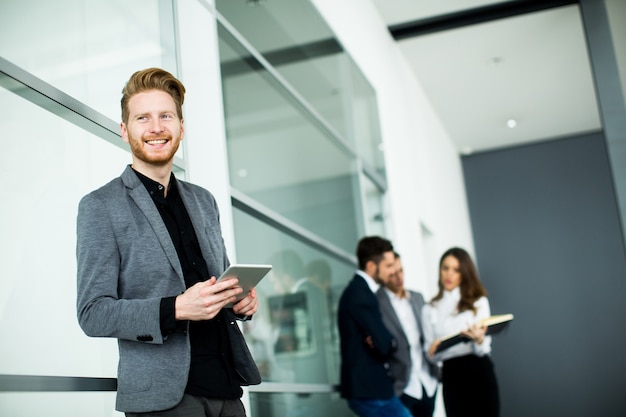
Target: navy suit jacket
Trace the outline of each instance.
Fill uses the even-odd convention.
[[[389,369],[388,359],[394,354],[396,344],[394,339],[383,323],[376,295],[372,292],[364,278],[356,274],[348,284],[340,297],[338,309],[338,325],[340,337],[341,349],[340,392],[342,397],[348,399],[388,399],[394,396],[393,384]],[[369,347],[365,340],[370,335],[374,347]]]

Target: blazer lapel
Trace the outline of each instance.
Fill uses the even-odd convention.
[[[204,217],[202,213],[203,208],[199,205],[197,200],[193,193],[182,180],[177,180],[178,189],[186,209],[191,221],[198,240],[203,257],[205,260],[209,273],[218,276],[224,271],[224,265],[218,263],[216,255],[218,248],[212,248],[213,242],[206,238],[205,230],[207,226],[204,221]]]
[[[381,307],[381,309],[385,311],[386,315],[390,320],[395,329],[395,333],[401,335],[406,338],[404,331],[395,311],[391,303],[389,296],[385,291],[383,287],[380,288],[381,294],[379,300]]]
[[[176,272],[180,279],[184,281],[182,269],[176,250],[168,231],[152,199],[141,181],[128,165],[121,177],[125,185],[128,187],[130,196],[137,205],[146,218],[162,247],[171,265]]]
[[[417,293],[410,292],[411,296],[410,297],[410,304],[414,314],[415,315],[420,336],[420,342],[423,346],[424,341],[422,324],[421,319],[421,310],[423,306],[421,299]]]

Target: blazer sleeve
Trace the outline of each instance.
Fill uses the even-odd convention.
[[[121,287],[125,281],[120,276],[120,272],[123,268],[123,259],[111,216],[111,210],[106,201],[94,192],[84,197],[79,204],[77,222],[77,315],[80,326],[89,337],[111,337],[150,343],[163,343],[159,320],[161,296],[135,298],[131,296],[122,298],[119,294],[123,291]],[[139,253],[133,253],[128,256],[138,257]],[[137,281],[145,277],[136,276]],[[135,244],[141,246],[139,239]]]
[[[372,350],[375,355],[383,360],[388,359],[395,351],[397,346],[395,340],[383,323],[382,315],[379,308],[378,299],[367,287],[357,292],[354,299],[353,307],[348,313],[353,321],[361,331],[364,343],[367,336],[371,337],[373,346]]]

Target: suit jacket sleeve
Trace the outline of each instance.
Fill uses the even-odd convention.
[[[171,265],[177,262],[177,256],[165,227],[155,206],[144,187],[128,190],[119,178],[106,186],[85,196],[79,204],[77,223],[77,311],[79,323],[86,334],[95,337],[111,337],[119,339],[161,344],[164,340],[160,327],[160,302],[163,297],[175,296],[186,290],[181,272]]]
[[[389,358],[395,351],[397,346],[395,340],[383,323],[382,317],[376,296],[371,292],[363,280],[361,291],[355,292],[352,308],[347,311],[351,319],[356,325],[361,332],[364,344],[367,336],[371,337],[373,345],[372,353],[380,359],[385,360]]]

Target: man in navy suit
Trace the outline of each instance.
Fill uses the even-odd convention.
[[[390,241],[376,236],[361,238],[357,247],[358,270],[343,292],[339,301],[338,314],[338,324],[341,346],[341,361],[340,388],[341,396],[347,400],[350,408],[360,417],[390,417],[394,416],[411,417],[394,392],[393,383],[390,373],[388,361],[396,350],[396,342],[383,323],[376,293],[381,284],[385,283],[395,271],[395,262],[393,246]]]

